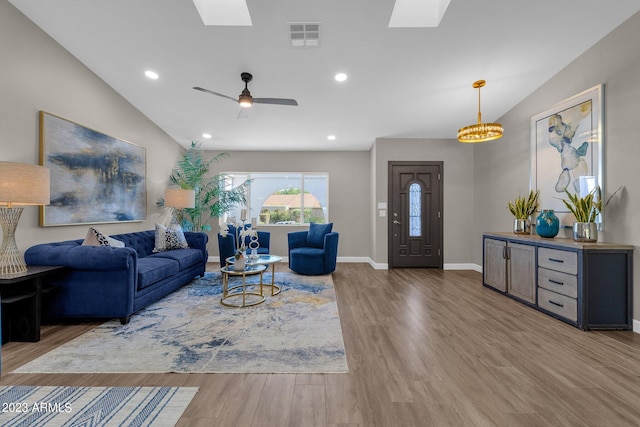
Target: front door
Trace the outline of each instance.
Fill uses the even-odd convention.
[[[443,240],[442,229],[442,176],[443,162],[389,162],[389,195],[390,207],[388,228],[389,232],[389,268],[410,267],[423,267],[442,268],[443,264],[442,245]]]

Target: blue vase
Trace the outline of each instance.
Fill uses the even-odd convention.
[[[553,238],[558,234],[559,230],[559,218],[555,215],[553,210],[543,210],[537,218],[536,221],[536,232],[539,236],[549,238]]]

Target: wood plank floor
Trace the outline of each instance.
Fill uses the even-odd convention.
[[[270,426],[296,427],[312,426],[640,426],[640,335],[632,332],[583,332],[481,286],[481,274],[470,271],[447,271],[414,269],[377,271],[365,264],[339,264],[334,278],[350,373],[314,375],[292,374],[108,374],[10,374],[13,369],[92,328],[96,324],[44,326],[40,343],[8,343],[2,347],[2,385],[151,386],[198,386],[200,390],[180,421],[178,426]]]

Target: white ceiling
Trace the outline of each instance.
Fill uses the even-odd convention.
[[[395,0],[246,0],[253,26],[204,26],[192,0],[8,0],[179,143],[186,146],[198,138],[208,150],[368,150],[377,138],[455,138],[457,129],[477,121],[477,91],[471,87],[474,80],[485,79],[488,85],[482,89],[483,121],[493,122],[639,9],[639,0],[603,0],[451,0],[438,28],[387,28]],[[237,98],[243,88],[240,73],[248,70],[255,77],[248,87],[254,97],[296,98],[300,106],[254,105],[248,119],[237,119],[239,106],[232,101],[193,90],[196,85]],[[321,22],[321,40],[319,48],[289,48],[288,22]],[[332,77],[341,70],[349,75],[347,82],[337,83]],[[143,75],[150,68],[161,76],[153,82]],[[211,140],[202,140],[204,131],[213,135]],[[326,140],[329,133],[337,136],[335,141]]]

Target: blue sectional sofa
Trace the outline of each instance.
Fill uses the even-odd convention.
[[[69,268],[53,279],[53,284],[56,288],[43,306],[43,316],[51,318],[119,318],[122,324],[128,323],[132,314],[165,296],[176,289],[188,283],[195,277],[204,275],[208,254],[206,245],[209,237],[204,233],[184,232],[189,248],[172,250],[154,253],[155,241],[155,232],[151,230],[110,236],[125,243],[125,247],[95,246],[82,246],[83,239],[35,245],[25,252],[25,262],[30,265],[61,265]]]

